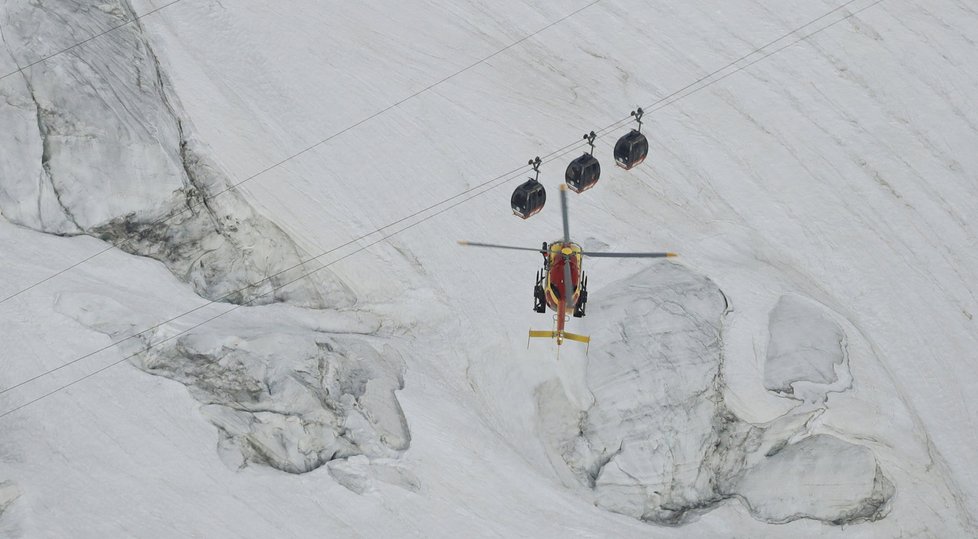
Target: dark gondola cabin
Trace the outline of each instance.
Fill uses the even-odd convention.
[[[621,137],[616,144],[614,150],[615,163],[626,170],[630,169],[644,161],[648,153],[648,142],[645,136],[638,131],[633,129],[627,134]]]
[[[569,188],[576,193],[580,193],[594,186],[600,177],[601,168],[597,159],[591,154],[585,153],[571,162],[568,166],[565,175],[565,181]]]
[[[527,219],[542,210],[546,201],[546,192],[542,184],[532,178],[515,189],[511,198],[511,205],[513,213],[523,219]]]

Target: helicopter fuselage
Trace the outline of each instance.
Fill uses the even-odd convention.
[[[579,301],[581,290],[582,248],[577,244],[572,242],[568,243],[557,241],[550,244],[547,251],[544,269],[545,277],[543,285],[547,306],[561,315],[561,304],[566,301],[564,264],[570,264],[570,273],[572,292],[570,296],[570,301],[563,306],[564,311],[572,311]]]
[[[559,346],[565,339],[587,344],[591,337],[563,331],[565,324],[571,316],[578,318],[586,316],[586,307],[588,300],[588,278],[582,271],[583,256],[610,258],[662,258],[676,255],[668,252],[586,252],[576,243],[570,241],[569,222],[567,207],[567,184],[561,184],[560,189],[560,198],[563,226],[563,237],[549,245],[544,242],[540,248],[460,241],[460,244],[488,248],[536,252],[543,255],[543,269],[537,272],[533,292],[533,312],[546,313],[548,308],[557,313],[554,317],[555,325],[553,330],[530,330],[527,338],[553,338]],[[531,163],[536,171],[540,162],[538,158]],[[640,119],[641,109],[633,115]],[[593,142],[593,132],[587,139]],[[585,184],[576,184],[579,188]]]

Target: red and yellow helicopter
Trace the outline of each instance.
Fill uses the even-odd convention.
[[[541,248],[522,247],[463,241],[459,241],[460,245],[491,248],[540,252],[544,258],[544,266],[537,274],[534,292],[534,311],[545,314],[547,306],[555,312],[555,329],[551,331],[529,330],[529,338],[555,338],[559,346],[565,339],[588,344],[591,337],[564,331],[565,324],[568,319],[567,312],[572,312],[573,316],[579,318],[585,316],[586,303],[588,298],[587,279],[582,270],[583,257],[606,258],[661,258],[678,256],[670,252],[585,252],[580,245],[570,240],[567,204],[567,184],[560,184],[560,197],[563,225],[563,238],[548,245],[545,241]]]

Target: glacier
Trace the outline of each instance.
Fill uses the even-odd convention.
[[[151,0],[38,2],[15,0],[0,8],[0,242],[3,246],[0,371],[0,477],[0,536],[306,536],[327,530],[336,535],[514,536],[970,536],[976,533],[974,388],[976,237],[968,216],[978,213],[975,112],[978,12],[958,2],[687,3],[555,2],[339,4],[300,0],[285,8],[252,1],[183,0],[129,25],[124,22],[161,5]],[[526,328],[548,323],[530,314],[528,294],[536,259],[460,252],[453,240],[514,238],[532,246],[561,230],[553,206],[525,224],[508,216],[508,192],[518,174],[481,189],[491,177],[681,87],[825,13],[824,30],[796,43],[782,39],[757,54],[650,111],[645,122],[653,153],[634,171],[608,170],[595,188],[571,200],[571,232],[587,249],[666,248],[682,253],[678,263],[588,260],[593,304],[575,331],[593,336],[591,350],[524,342]],[[564,163],[559,158],[543,166],[545,186],[556,187]],[[598,157],[605,160],[616,135],[599,137]],[[120,27],[68,51],[45,57],[120,23]]]

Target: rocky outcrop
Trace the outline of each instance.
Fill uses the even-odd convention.
[[[833,390],[842,391],[849,387],[852,378],[849,374],[845,332],[818,307],[798,296],[782,296],[771,312],[769,318],[769,340],[764,368],[764,385],[768,389],[788,397],[813,403],[824,401],[826,394]]]
[[[202,412],[220,431],[219,451],[229,464],[241,466],[248,462],[265,464],[290,473],[305,473],[333,460],[359,455],[376,458],[396,457],[409,446],[408,426],[393,391],[403,388],[403,365],[389,350],[386,356],[359,340],[342,336],[279,328],[274,333],[237,336],[206,331],[177,339],[172,346],[155,349],[144,356],[141,365],[148,372],[176,380],[186,385],[194,397],[203,404]]]
[[[746,434],[723,413],[717,387],[721,359],[720,316],[726,307],[725,298],[711,281],[674,265],[659,265],[654,273],[650,271],[615,290],[603,290],[600,298],[591,307],[591,317],[617,321],[616,325],[591,336],[596,341],[608,344],[594,350],[588,363],[587,380],[595,402],[584,414],[577,442],[564,459],[594,491],[599,506],[649,521],[678,523],[688,511],[718,499],[714,472],[702,469],[712,451],[727,451],[729,440]]]
[[[403,362],[391,347],[376,348],[366,340],[379,323],[345,332],[318,329],[316,320],[356,303],[352,292],[271,221],[261,215],[234,188],[234,182],[196,138],[144,32],[135,15],[127,0],[68,0],[56,2],[15,2],[3,9],[4,60],[19,68],[0,85],[0,144],[8,151],[0,162],[0,212],[11,222],[55,235],[93,234],[129,253],[156,259],[205,299],[249,306],[192,332],[170,339],[182,327],[179,318],[160,326],[108,297],[71,293],[58,298],[58,310],[109,336],[145,371],[181,382],[202,405],[202,412],[220,431],[219,452],[234,467],[258,462],[291,473],[307,472],[335,459],[356,456],[394,458],[409,446],[410,434],[394,392],[403,387]],[[97,30],[119,28],[75,48],[68,48]],[[62,53],[38,63],[40,57],[64,49]]]
[[[8,220],[44,232],[59,234],[92,234],[128,252],[157,259],[205,298],[226,302],[262,304],[281,301],[309,307],[348,307],[356,301],[352,293],[273,223],[259,214],[232,186],[234,181],[205,154],[173,92],[139,23],[133,23],[9,76],[0,88],[4,104],[0,109],[5,128],[0,138],[5,148],[16,148],[0,164],[0,211]],[[89,0],[70,0],[63,2],[16,2],[5,8],[3,43],[17,67],[31,64],[41,56],[79,42],[72,29],[110,28],[135,17],[127,1],[99,3]]]
[[[219,430],[219,454],[228,465],[237,468],[257,463],[291,473],[305,473],[334,460],[357,456],[384,459],[397,458],[410,444],[410,431],[394,392],[403,388],[404,363],[393,348],[371,343],[381,321],[364,314],[312,310],[280,305],[241,308],[181,335],[178,323],[164,325],[131,339],[132,321],[139,325],[139,316],[122,303],[100,295],[84,293],[64,293],[58,299],[56,310],[112,338],[135,365],[148,373],[180,382],[201,405],[202,414]]]
[[[595,318],[619,321],[592,334],[593,340],[604,344],[591,351],[587,365],[587,379],[594,404],[576,415],[556,409],[569,406],[555,385],[539,387],[537,397],[552,451],[593,494],[597,506],[657,524],[680,525],[728,498],[741,499],[755,518],[777,524],[805,517],[835,524],[882,518],[894,491],[870,449],[830,435],[811,433],[811,423],[820,411],[805,406],[768,424],[754,425],[741,420],[727,408],[724,395],[722,323],[728,306],[725,296],[712,281],[675,264],[661,264],[604,289],[590,308]],[[770,380],[823,381],[827,387],[838,382],[832,366],[842,365],[843,353],[829,346],[834,341],[838,347],[840,330],[824,317],[785,300],[771,316],[774,347]],[[828,353],[807,370],[795,367],[811,356],[813,349]]]
[[[743,500],[755,517],[771,523],[782,523],[801,518],[815,519],[834,524],[843,524],[864,520],[875,520],[885,513],[885,505],[894,493],[894,486],[883,474],[872,451],[865,447],[847,442],[831,435],[818,434],[786,446],[764,458],[730,486],[730,490]]]

